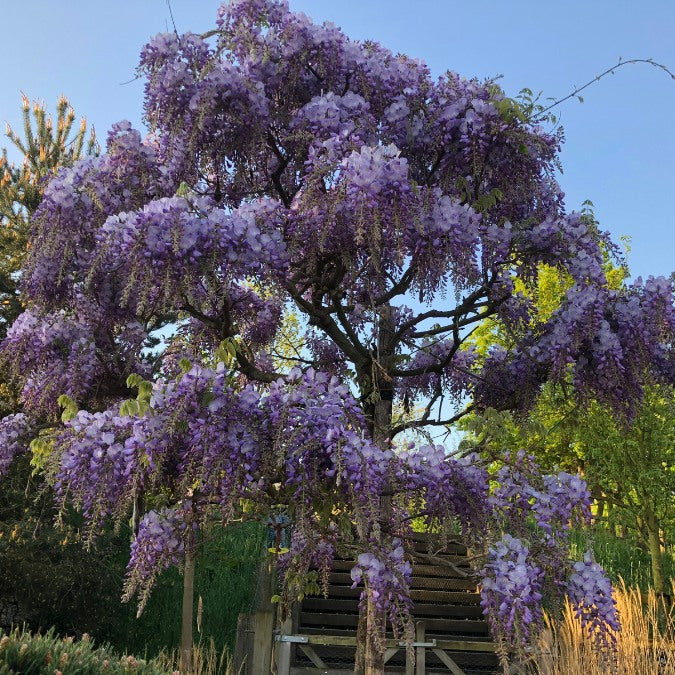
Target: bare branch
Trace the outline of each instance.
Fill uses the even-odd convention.
[[[451,425],[474,410],[474,406],[472,404],[452,417],[440,420],[426,420],[418,419],[402,423],[393,428],[391,434],[391,438],[393,438],[398,434],[409,429],[422,428],[428,426],[433,426],[437,427],[442,426],[446,427]]]
[[[353,362],[358,362],[370,358],[368,351],[358,341],[355,345],[340,329],[331,315],[327,308],[320,306],[305,299],[295,286],[288,282],[282,282],[285,288],[300,310],[308,316],[313,324],[322,329],[335,343],[340,348],[347,358]]]
[[[480,307],[484,304],[475,304],[484,297],[486,298],[493,283],[493,279],[489,279],[482,285],[462,300],[463,301],[452,310],[429,310],[418,315],[400,325],[396,334],[396,340],[400,339],[406,331],[418,325],[422,322],[428,319],[438,318],[443,319],[452,319],[470,313],[474,306]]]
[[[336,298],[332,298],[332,304],[339,321],[347,336],[355,347],[365,355],[367,351],[350,324],[346,315],[345,309]]]
[[[396,296],[404,294],[410,287],[414,278],[414,276],[418,269],[416,263],[412,262],[399,281],[393,285],[391,289],[384,294],[374,299],[375,306],[380,306],[387,303]]]
[[[177,38],[178,36],[179,38],[179,34],[177,30],[176,25],[174,18],[170,0],[166,0],[166,2],[169,12],[174,32]]]
[[[413,339],[436,336],[453,330],[455,326],[462,328],[490,317],[495,313],[496,307],[487,302],[479,303],[475,307],[487,307],[490,309],[453,323],[422,331],[417,331],[405,337]]]
[[[604,77],[615,72],[620,67],[631,64],[647,64],[662,70],[672,78],[670,79],[675,79],[675,74],[669,70],[666,66],[655,61],[651,58],[647,59],[631,59],[624,61],[620,59],[617,63],[592,79],[580,87],[575,88],[572,92],[565,96],[554,101],[553,103],[539,111],[537,115],[532,118],[532,121],[538,121],[542,119],[548,111],[555,107],[572,98],[578,96],[579,93]]]
[[[281,176],[290,162],[290,158],[286,157],[280,149],[271,131],[268,130],[267,137],[268,146],[277,158],[279,164],[270,177],[274,186],[278,193],[284,205],[288,208],[291,203],[291,198],[281,182]]]

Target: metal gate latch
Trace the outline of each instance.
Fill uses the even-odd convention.
[[[309,638],[307,636],[285,635],[275,635],[275,641],[293,643],[303,643],[305,644],[309,642]]]

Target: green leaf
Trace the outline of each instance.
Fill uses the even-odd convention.
[[[126,399],[120,406],[120,415],[125,416],[134,416],[140,414],[140,406],[139,402],[135,399]]]
[[[139,387],[144,380],[139,374],[132,374],[127,377],[126,384],[128,388],[134,388]]]
[[[61,420],[65,423],[72,419],[77,415],[78,411],[78,407],[76,403],[72,398],[67,395],[63,394],[58,397],[57,401],[58,405],[64,409],[61,415]]]
[[[202,396],[200,401],[201,405],[205,407],[216,398],[215,394],[214,393],[210,391],[206,391]]]
[[[65,423],[71,420],[77,416],[78,410],[70,408],[66,408],[61,415],[61,420]]]
[[[34,467],[33,474],[34,475],[43,469],[49,456],[50,456],[53,450],[53,442],[44,440],[44,438],[37,438],[32,440],[29,446],[32,456],[29,463]]]
[[[58,397],[57,402],[59,406],[63,408],[72,407],[76,406],[75,402],[72,398],[65,394],[63,394]]]
[[[186,182],[182,181],[179,186],[176,192],[176,196],[181,197],[186,197],[190,195],[192,191],[190,187]]]
[[[228,365],[236,358],[237,346],[234,338],[229,338],[220,342],[220,343],[214,354],[216,362],[220,362]]]

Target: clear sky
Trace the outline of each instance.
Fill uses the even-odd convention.
[[[468,77],[484,78],[499,75],[506,93],[514,97],[523,86],[553,97],[563,96],[623,58],[652,58],[675,71],[675,0],[507,0],[290,0],[291,7],[320,21],[331,20],[353,38],[377,40],[390,49],[423,59],[437,75],[449,69]],[[647,65],[627,65],[585,91],[583,104],[570,100],[559,109],[567,138],[561,157],[564,171],[560,179],[570,211],[590,198],[603,228],[632,239],[629,261],[634,275],[669,274],[675,269],[675,130],[675,80]],[[68,96],[78,115],[86,115],[102,140],[113,122],[125,118],[142,127],[142,82],[133,80],[140,49],[149,36],[172,29],[166,0],[0,0],[0,37],[3,57],[0,78],[0,119],[16,125],[20,120],[20,92],[42,100],[52,109],[60,92]],[[170,0],[177,30],[199,32],[213,28],[218,0]]]

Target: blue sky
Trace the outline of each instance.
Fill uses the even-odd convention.
[[[449,69],[468,77],[484,78],[502,75],[501,85],[510,96],[524,87],[560,98],[622,58],[652,58],[675,71],[675,2],[665,0],[568,0],[556,3],[531,0],[420,0],[416,2],[397,0],[290,0],[291,7],[320,21],[331,20],[353,38],[377,40],[390,49],[423,59],[437,75]],[[670,274],[675,268],[675,218],[672,198],[675,191],[675,80],[647,65],[627,65],[584,92],[585,103],[569,101],[559,109],[567,140],[561,156],[564,172],[560,179],[570,211],[591,198],[602,227],[614,234],[631,236],[630,263],[633,275]],[[125,118],[142,127],[142,81],[132,81],[140,49],[150,35],[172,29],[166,0],[118,0],[114,3],[79,0],[1,0],[3,56],[0,95],[0,119],[15,125],[20,121],[20,92],[44,101],[52,109],[60,92],[68,95],[78,115],[86,115],[102,140],[113,122]],[[202,32],[213,27],[218,0],[170,0],[178,31]]]

